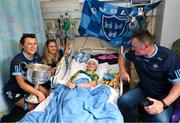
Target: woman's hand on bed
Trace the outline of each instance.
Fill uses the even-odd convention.
[[[70,89],[74,89],[76,87],[75,83],[73,83],[70,79],[67,83],[67,85]]]
[[[45,100],[46,97],[45,96],[42,92],[39,91],[37,96],[40,103],[41,102],[44,100]]]

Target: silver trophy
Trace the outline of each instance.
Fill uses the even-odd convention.
[[[44,84],[50,79],[51,75],[51,67],[47,66],[47,65],[35,63],[33,64],[26,64],[25,62],[21,62],[23,63],[20,63],[20,68],[22,68],[23,65],[26,69],[27,67],[26,75],[27,73],[26,78],[30,83],[34,84],[34,88],[37,89],[38,89],[39,85],[40,84]],[[26,102],[27,101],[30,103],[35,103],[33,104],[39,103],[39,101],[37,97],[35,95],[31,94],[26,98]],[[23,72],[25,71],[21,69],[23,71]]]

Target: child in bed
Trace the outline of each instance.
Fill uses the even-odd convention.
[[[98,79],[99,79],[99,77],[96,73],[96,71],[98,67],[98,61],[94,59],[90,59],[89,61],[88,59],[87,65],[87,69],[85,71],[81,70],[72,75],[70,79],[67,83],[67,86],[71,89],[73,89],[77,87],[84,87],[86,88],[95,87]]]

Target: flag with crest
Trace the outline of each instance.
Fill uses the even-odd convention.
[[[157,6],[158,6],[161,1],[159,1],[149,4],[141,6],[142,5],[127,7],[114,5],[112,4],[96,0],[85,0],[84,2],[81,19],[80,25],[78,30],[81,36],[84,35],[88,35],[92,36],[97,37],[106,41],[111,45],[114,46],[122,46],[129,47],[131,46],[131,42],[130,40],[133,33],[137,31],[140,27],[141,20],[143,20],[147,12],[153,9]]]

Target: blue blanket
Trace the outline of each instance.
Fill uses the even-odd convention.
[[[110,103],[107,103],[110,93],[110,88],[106,86],[100,86],[93,90],[86,88],[77,87],[77,88],[71,90],[64,85],[59,85],[52,91],[54,91],[54,95],[52,99],[46,108],[44,112],[39,112],[33,111],[29,113],[22,119],[18,122],[34,122],[32,123],[41,122],[39,123],[46,122],[50,122],[69,123],[120,123],[124,122],[121,114],[117,107]]]

